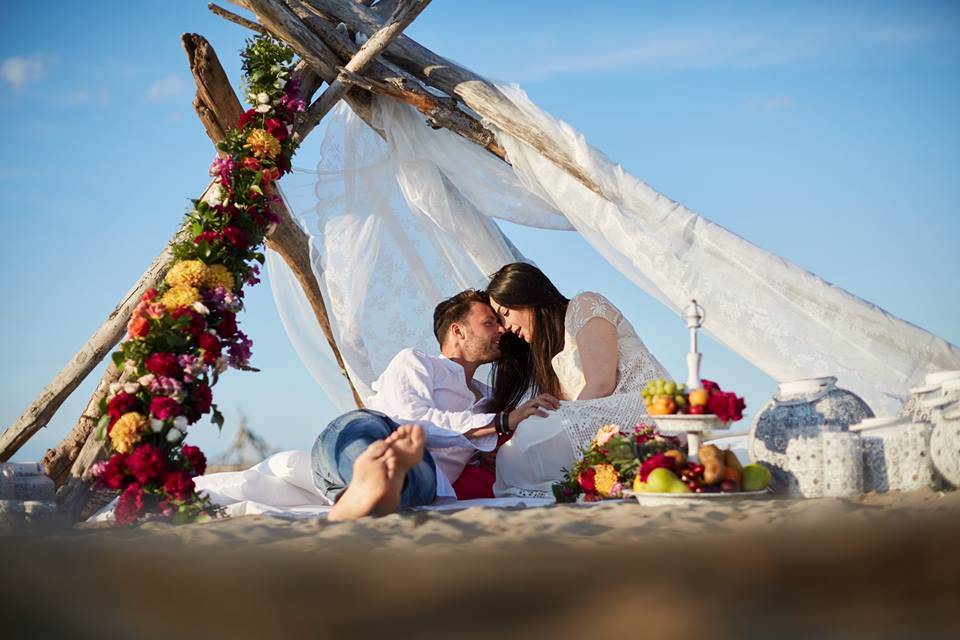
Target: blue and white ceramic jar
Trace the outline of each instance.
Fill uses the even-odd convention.
[[[751,459],[770,468],[773,476],[773,489],[782,491],[796,485],[796,480],[790,472],[786,449],[791,440],[801,438],[817,438],[823,433],[848,431],[848,426],[874,416],[868,405],[854,393],[837,387],[836,378],[831,376],[780,383],[774,396],[757,415],[752,425],[748,446]]]

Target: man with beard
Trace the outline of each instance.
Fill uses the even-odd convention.
[[[477,466],[467,466],[478,452],[494,451],[499,438],[509,437],[520,422],[531,415],[546,416],[544,409],[556,409],[559,401],[545,393],[511,410],[497,412],[489,411],[490,388],[473,379],[478,367],[500,358],[499,341],[505,331],[483,293],[469,289],[441,302],[434,311],[434,333],[440,345],[441,356],[431,356],[410,348],[399,352],[373,385],[374,395],[368,399],[368,408],[349,412],[334,420],[319,434],[312,451],[313,482],[334,505],[329,520],[348,520],[370,515],[384,515],[403,508],[429,504],[438,499],[492,497],[493,474]]]

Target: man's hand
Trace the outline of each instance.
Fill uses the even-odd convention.
[[[560,403],[558,399],[551,395],[544,393],[522,404],[508,414],[508,423],[511,431],[515,431],[521,422],[532,415],[537,415],[544,418],[548,415],[545,409],[554,410],[558,408]]]

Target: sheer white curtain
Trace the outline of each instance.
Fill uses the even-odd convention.
[[[436,350],[431,330],[432,307],[441,299],[469,286],[484,287],[488,273],[520,256],[492,223],[494,217],[541,228],[575,228],[604,257],[648,293],[678,312],[694,297],[709,311],[706,330],[777,381],[836,374],[840,385],[857,392],[880,414],[894,411],[909,387],[918,383],[929,369],[960,368],[960,349],[868,303],[732,233],[659,194],[589,145],[580,133],[536,107],[517,86],[501,86],[501,90],[549,136],[561,144],[605,194],[600,198],[526,145],[491,126],[506,150],[512,167],[446,130],[432,130],[414,110],[387,99],[375,102],[386,144],[342,105],[327,127],[313,200],[293,203],[316,247],[314,265],[350,375],[363,395],[394,353],[407,346]],[[306,305],[305,300],[285,294],[277,297],[283,316],[286,305]]]

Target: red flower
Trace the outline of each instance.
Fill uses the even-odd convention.
[[[164,452],[158,447],[152,444],[141,444],[127,457],[126,464],[130,474],[134,476],[141,485],[150,483],[160,479],[167,469],[167,461]]]
[[[164,491],[170,498],[178,500],[187,500],[192,496],[195,490],[194,481],[187,471],[182,469],[168,472],[163,476],[163,487]]]
[[[219,339],[211,333],[204,333],[199,336],[198,343],[200,348],[204,350],[203,357],[203,361],[208,364],[215,363],[221,352],[221,344]]]
[[[248,156],[243,158],[241,165],[244,169],[255,171],[260,170],[260,161],[256,158],[252,156]]]
[[[742,412],[745,408],[745,402],[743,398],[737,397],[735,393],[714,391],[709,398],[707,407],[709,412],[714,414],[721,420],[727,422],[740,420],[742,417]]]
[[[710,393],[719,392],[721,390],[718,384],[712,381],[705,379],[701,379],[701,384],[703,389]]]
[[[156,396],[151,399],[150,411],[157,419],[164,420],[177,417],[181,414],[181,405],[172,398],[164,396]]]
[[[111,399],[107,406],[107,412],[110,417],[110,427],[124,414],[136,410],[139,406],[139,400],[134,395],[121,391]]]
[[[596,471],[592,466],[586,470],[580,473],[577,478],[580,485],[584,492],[589,493],[594,493],[596,490],[595,481]]]
[[[151,302],[156,299],[158,295],[158,291],[154,288],[149,288],[141,297],[141,301],[146,302]]]
[[[240,228],[233,226],[227,226],[222,229],[222,236],[231,244],[238,249],[246,249],[248,244],[248,240],[245,232]]]
[[[238,117],[237,126],[238,129],[241,129],[251,122],[252,120],[260,115],[255,109],[249,109]]]
[[[221,318],[216,327],[218,334],[223,338],[229,339],[233,337],[237,331],[236,314],[229,311],[225,311],[221,313]]]
[[[115,520],[118,525],[131,525],[135,523],[143,508],[144,504],[142,487],[136,483],[131,483],[124,491],[119,498],[115,513]]]
[[[142,315],[137,314],[133,316],[128,324],[128,338],[140,338],[145,337],[149,334],[150,328],[150,324],[149,319]]]
[[[199,476],[204,474],[206,469],[206,459],[203,453],[198,447],[189,445],[183,445],[181,449],[181,457],[187,464],[192,476]]]
[[[176,321],[186,317],[189,320],[180,328],[186,333],[196,338],[205,330],[205,321],[202,315],[192,309],[186,307],[182,307],[173,311],[172,316]]]
[[[201,414],[209,411],[212,404],[212,393],[211,389],[208,385],[201,383],[194,390],[192,397],[194,402],[194,406]]]
[[[213,245],[220,237],[219,232],[209,231],[204,231],[197,235],[194,240],[195,244],[200,244],[201,242],[205,242],[209,245]]]
[[[99,478],[100,482],[110,489],[114,490],[118,490],[122,488],[127,475],[126,466],[127,454],[115,453],[104,465]]]
[[[160,352],[152,354],[146,358],[145,363],[146,368],[152,373],[159,376],[176,377],[181,373],[181,367],[178,365],[175,354],[164,352]]]
[[[264,128],[275,138],[280,142],[282,142],[286,140],[288,136],[288,132],[285,125],[278,120],[273,118],[270,118],[264,121]]]
[[[291,163],[289,158],[282,154],[277,156],[275,160],[277,166],[283,174],[291,172]]]
[[[271,167],[263,170],[262,175],[263,179],[268,182],[272,182],[280,178],[281,173],[280,169],[276,167]]]
[[[646,482],[649,475],[655,468],[665,468],[674,470],[675,458],[667,456],[663,453],[657,453],[652,456],[643,462],[638,473],[642,482]]]

